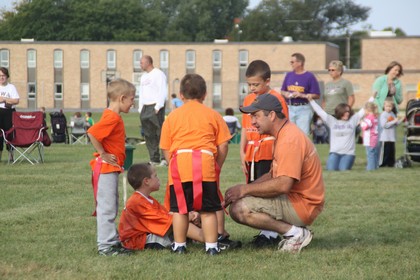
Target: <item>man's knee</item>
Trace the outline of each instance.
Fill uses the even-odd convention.
[[[249,213],[249,209],[246,206],[242,199],[239,200],[234,202],[230,205],[230,206],[229,210],[231,218],[235,221],[239,223],[244,224],[245,222],[247,213]]]

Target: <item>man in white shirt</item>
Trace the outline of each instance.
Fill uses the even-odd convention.
[[[165,103],[167,99],[168,92],[167,83],[167,79],[165,75],[161,70],[154,67],[153,64],[153,59],[148,55],[143,55],[140,61],[140,66],[145,73],[141,76],[140,85],[139,108],[141,125],[143,130],[147,148],[149,152],[150,161],[154,166],[159,164],[164,165],[168,164],[164,160],[163,154],[160,156],[159,148],[161,129],[165,116]]]

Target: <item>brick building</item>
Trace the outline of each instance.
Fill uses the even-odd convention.
[[[139,62],[141,55],[146,54],[153,56],[155,66],[163,70],[168,78],[169,95],[178,92],[180,79],[187,73],[197,73],[203,76],[207,83],[208,91],[205,104],[216,109],[222,109],[228,107],[238,108],[247,92],[247,87],[244,73],[249,62],[256,59],[268,61],[272,70],[272,87],[277,88],[281,86],[285,72],[290,71],[290,55],[295,52],[302,52],[306,58],[305,68],[315,73],[322,87],[329,79],[327,68],[329,61],[339,57],[339,50],[336,45],[326,42],[229,42],[199,43],[156,43],[134,42],[40,42],[29,40],[17,41],[0,41],[0,65],[10,69],[10,80],[17,88],[21,98],[18,108],[24,110],[32,110],[43,106],[50,110],[62,109],[69,110],[100,110],[106,106],[106,85],[108,80],[119,77],[129,80],[137,86],[142,73]],[[389,62],[396,60],[403,64],[405,74],[401,79],[403,83],[404,100],[403,109],[407,100],[414,97],[417,84],[420,80],[420,37],[406,37],[402,38],[370,38],[362,39],[361,50],[361,69],[347,70],[343,76],[352,82],[355,89],[356,99],[355,107],[359,107],[370,97],[372,83],[377,76],[382,74]]]

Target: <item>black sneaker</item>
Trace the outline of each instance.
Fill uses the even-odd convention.
[[[114,245],[106,249],[100,250],[98,252],[99,255],[102,256],[109,256],[126,255],[130,255],[134,253],[134,251],[123,247],[122,245],[118,244],[116,245]]]
[[[253,247],[259,248],[270,247],[276,245],[280,242],[280,236],[276,237],[278,238],[267,237],[264,235],[260,234],[255,236],[254,237],[254,238],[251,244],[252,244]]]
[[[218,248],[210,248],[206,250],[206,254],[208,255],[215,256],[213,255],[217,255],[222,251]]]
[[[218,246],[220,249],[221,250],[225,250],[230,249],[228,250],[234,249],[241,248],[242,244],[241,241],[237,241],[231,240],[230,241],[229,236],[222,237],[224,236],[220,235],[219,234],[218,241]]]
[[[171,250],[172,252],[178,254],[186,254],[187,252],[187,250],[185,246],[180,246],[175,249],[174,250],[172,246]]]

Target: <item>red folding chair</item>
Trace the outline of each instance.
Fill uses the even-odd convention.
[[[8,164],[14,164],[26,160],[32,164],[44,162],[44,146],[43,142],[44,136],[47,132],[44,122],[43,112],[13,112],[12,119],[13,124],[12,128],[7,131],[1,130],[4,140],[8,148],[9,155]]]

